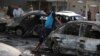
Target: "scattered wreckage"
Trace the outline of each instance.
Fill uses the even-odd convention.
[[[43,12],[42,11],[32,11],[25,14],[24,16],[13,18],[12,19],[4,19],[5,22],[4,23],[6,24],[2,26],[6,26],[4,27],[4,30],[9,33],[10,32],[14,33],[15,35],[17,35],[17,36],[24,36],[24,35],[33,34],[33,35],[39,35],[35,31],[37,31],[36,29],[40,29],[42,24],[42,20],[40,19],[41,17],[45,17],[47,15]],[[1,23],[3,23],[3,21]],[[3,29],[3,28],[2,28]],[[35,31],[34,30],[35,30]],[[34,34],[33,33],[34,33]]]

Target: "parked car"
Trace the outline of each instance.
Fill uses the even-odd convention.
[[[74,21],[72,20],[76,21],[74,20],[78,21],[82,21],[86,20],[84,17],[74,12],[70,11],[59,11],[61,12],[56,12],[56,16],[58,16],[62,19],[60,19],[62,23],[65,23],[69,21]]]
[[[52,31],[46,39],[45,44],[47,47],[52,49],[54,53],[58,53],[71,54],[80,56],[83,55],[92,56],[90,55],[95,56],[96,56],[97,52],[99,52],[100,54],[100,22],[94,21],[79,21],[81,22],[77,21],[71,21],[69,22],[64,24],[56,29],[57,30]]]
[[[42,28],[42,20],[39,18],[44,17],[47,15],[41,11],[30,11],[32,12],[28,12],[26,15],[12,19],[11,18],[11,22],[7,23],[6,28],[7,26],[7,30],[8,32],[12,31],[18,36],[22,36],[30,34],[31,34],[35,35],[33,33],[34,29],[35,29],[37,32],[39,28],[40,29],[41,26]],[[36,32],[35,31],[35,33],[36,33]]]

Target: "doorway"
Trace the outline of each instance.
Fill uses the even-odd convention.
[[[95,18],[97,12],[99,11],[99,7],[96,5],[89,5],[88,7],[91,13],[91,20],[94,21],[96,20],[96,16]]]

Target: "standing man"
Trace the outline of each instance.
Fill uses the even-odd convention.
[[[14,18],[17,17],[23,16],[24,15],[24,11],[21,9],[23,8],[21,8],[17,5],[15,5],[15,10],[14,8],[13,14]]]
[[[14,5],[12,4],[13,5],[9,5],[7,11],[7,16],[9,16],[11,18],[15,17],[13,15]]]
[[[30,8],[30,11],[33,11],[33,5],[31,3],[29,10]]]
[[[87,17],[90,22],[91,20],[91,13],[90,9],[87,13]]]
[[[96,21],[100,21],[100,13],[98,11],[96,14]]]
[[[57,18],[55,18],[55,10],[54,10],[54,6],[49,14],[49,15],[47,15],[47,20],[46,20],[42,29],[40,29],[40,33],[39,34],[40,34],[39,41],[38,45],[35,47],[35,49],[32,49],[31,51],[34,52],[35,51],[35,52],[39,50],[41,45],[42,45],[43,42],[45,39],[49,35],[50,32],[57,27],[55,27],[55,21]],[[44,11],[47,12],[48,10]],[[58,20],[57,21],[58,21]],[[59,22],[58,23],[59,23]]]

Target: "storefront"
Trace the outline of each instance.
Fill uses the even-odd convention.
[[[51,7],[50,5],[51,8],[52,6],[56,8],[54,9],[57,11],[67,10],[68,6],[67,8],[67,0],[45,0],[49,3],[51,3]]]
[[[34,10],[42,10],[46,8],[48,8],[51,3],[50,3],[46,1],[26,1],[28,8],[31,4],[32,5]]]
[[[71,0],[68,0],[68,8],[69,6],[68,10],[70,10],[80,14],[81,10],[85,12],[85,16],[86,18],[89,10],[90,10],[91,14],[91,20],[95,20],[95,16],[98,11],[100,12],[100,0],[73,0],[75,1]],[[78,2],[78,1],[82,1],[83,2]]]
[[[98,1],[87,1],[86,4],[86,12],[88,12],[90,9],[91,15],[91,20],[94,20],[92,21],[96,20],[96,16],[95,18],[97,12],[100,12],[100,5]],[[88,13],[86,13],[86,14],[87,14]]]

